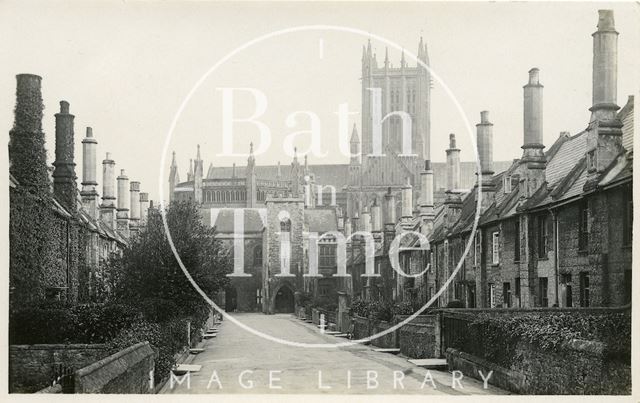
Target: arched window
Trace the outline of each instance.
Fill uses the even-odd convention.
[[[290,219],[286,218],[280,222],[280,226],[281,232],[291,232],[291,223]]]
[[[262,266],[262,245],[256,245],[253,251],[253,258],[254,266]]]

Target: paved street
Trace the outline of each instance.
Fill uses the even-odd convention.
[[[386,353],[375,352],[372,347],[359,345],[327,349],[293,347],[270,341],[250,333],[226,319],[220,326],[218,337],[203,342],[204,352],[189,358],[188,363],[202,365],[201,371],[190,374],[190,379],[182,379],[182,384],[168,382],[163,393],[359,393],[382,394],[396,393],[440,395],[485,394],[503,394],[506,392],[490,386],[484,390],[482,382],[465,377],[452,389],[452,374],[440,371],[428,371],[410,364],[405,358]],[[245,324],[270,335],[292,341],[311,343],[325,343],[345,340],[320,333],[315,326],[301,321],[288,314],[266,316],[258,313],[233,314]]]

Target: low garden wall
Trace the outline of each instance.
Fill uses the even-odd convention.
[[[480,370],[485,374],[493,370],[495,375],[488,382],[517,393],[530,394],[629,394],[631,389],[630,348],[631,333],[629,312],[611,310],[607,311],[553,312],[532,312],[517,316],[477,315],[454,337],[448,337],[454,346],[446,351],[449,368],[462,371],[465,375],[477,378]]]
[[[61,364],[68,368],[79,369],[103,358],[108,355],[108,350],[105,344],[35,344],[31,345],[9,345],[9,390],[13,393],[28,393],[37,391],[50,385],[54,376],[54,365]]]
[[[155,355],[148,342],[141,342],[118,352],[81,369],[74,373],[75,393],[152,393],[154,385],[153,381],[154,375],[154,359]]]
[[[423,319],[424,323],[415,323],[411,322],[404,325],[398,330],[399,347],[403,355],[414,358],[437,358],[441,357],[441,349],[440,322],[438,316],[434,315],[431,317]]]

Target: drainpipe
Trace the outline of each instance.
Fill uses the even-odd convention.
[[[558,238],[559,232],[559,227],[557,214],[558,213],[554,210],[549,209],[550,212],[553,219],[554,243],[554,261],[555,283],[555,305],[560,308],[559,299],[559,242]]]

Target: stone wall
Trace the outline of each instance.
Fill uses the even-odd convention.
[[[399,328],[398,333],[398,344],[402,354],[408,357],[415,358],[439,358],[441,354],[440,320],[438,315],[422,315],[417,317],[412,321]]]
[[[155,355],[148,342],[141,342],[76,371],[74,375],[75,393],[153,393],[153,376]]]
[[[34,392],[47,386],[51,383],[54,375],[54,364],[60,364],[73,369],[79,369],[103,358],[107,355],[107,347],[103,344],[38,344],[34,345],[10,345],[9,350],[9,392]]]
[[[493,371],[488,383],[513,392],[523,394],[573,394],[577,395],[592,394],[631,394],[631,367],[621,362],[607,359],[602,343],[592,341],[574,340],[564,344],[556,351],[547,351],[525,342],[521,342],[517,345],[515,354],[518,358],[510,368],[504,368],[482,358],[450,348],[445,351],[449,370],[459,370],[466,375],[482,381],[482,373],[486,378],[490,371]]]
[[[397,335],[398,331],[397,329],[384,335],[376,338],[372,340],[372,344],[377,347],[382,348],[398,348],[398,340]],[[375,335],[387,330],[396,324],[395,320],[391,322],[381,321],[373,321],[371,328],[372,335]]]

